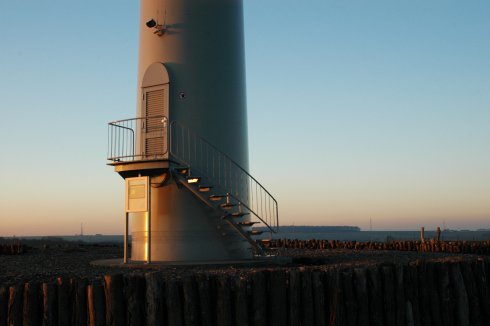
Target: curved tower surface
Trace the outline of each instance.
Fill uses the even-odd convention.
[[[247,125],[244,58],[243,9],[242,0],[141,0],[138,83],[138,116],[145,116],[145,92],[159,87],[145,81],[145,76],[167,72],[168,84],[163,95],[168,97],[168,112],[158,112],[168,116],[170,121],[177,121],[213,144],[243,167],[248,170]],[[243,239],[225,222],[190,193],[180,188],[174,182],[168,182],[165,186],[151,189],[151,240],[152,260],[163,261],[239,259],[252,257],[248,242]],[[133,260],[146,260],[146,222],[144,216],[135,216],[132,235],[133,242],[131,255]],[[151,28],[152,20],[158,25]],[[154,76],[155,81],[162,76]]]
[[[141,0],[139,46],[137,118],[117,121],[109,124],[109,161],[125,179],[141,176],[150,178],[148,213],[128,213],[132,240],[131,261],[176,261],[249,259],[262,248],[251,238],[261,232],[252,229],[253,223],[260,223],[269,228],[277,226],[277,202],[248,172],[248,156],[243,18],[243,0]],[[256,217],[258,222],[250,222]]]

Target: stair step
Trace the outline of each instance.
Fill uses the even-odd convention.
[[[174,170],[183,175],[187,175],[189,171],[189,168],[187,167],[178,167],[174,168]]]
[[[224,203],[220,205],[220,207],[226,210],[230,209],[238,205],[230,203]]]
[[[212,201],[219,201],[227,197],[225,196],[227,195],[210,195],[208,198]]]
[[[191,184],[196,184],[200,182],[201,178],[197,176],[190,176],[186,178],[188,183]]]
[[[231,214],[232,216],[233,217],[238,218],[242,217],[246,215],[248,215],[251,213],[239,212],[235,212]]]
[[[199,185],[199,191],[202,192],[209,192],[213,187],[211,186],[207,186]]]
[[[263,233],[263,231],[257,230],[251,230],[253,231],[248,231],[248,234],[251,235],[259,235]]]
[[[249,227],[254,225],[260,222],[240,222],[238,223],[237,224],[237,225],[245,227]]]

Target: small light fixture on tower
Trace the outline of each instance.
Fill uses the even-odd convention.
[[[158,22],[153,19],[151,19],[145,23],[148,28],[155,28],[154,34],[161,36],[165,34],[166,30],[165,26],[162,25],[157,23]]]

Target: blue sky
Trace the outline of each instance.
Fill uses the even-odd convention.
[[[274,194],[279,202],[281,223],[289,225],[357,225],[367,229],[371,217],[374,229],[403,229],[434,228],[444,222],[450,228],[490,228],[490,41],[490,3],[486,1],[341,1],[245,0],[245,22],[250,163],[252,174]],[[123,180],[105,165],[107,121],[135,116],[139,3],[135,1],[25,1],[0,2],[0,108],[2,115],[0,133],[0,222],[0,235],[77,234],[82,221],[87,233],[122,233]]]

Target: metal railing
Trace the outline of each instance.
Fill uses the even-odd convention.
[[[136,160],[147,160],[164,158],[168,151],[168,129],[167,127],[168,121],[166,116],[152,116],[148,117],[141,117],[116,121],[108,123],[108,147],[107,160],[115,162],[128,162]]]
[[[274,197],[253,177],[230,157],[223,153],[214,146],[185,126],[173,121],[170,126],[170,153],[173,159],[190,168],[193,174],[197,174],[212,181],[212,186],[221,188],[225,192],[237,202],[258,218],[270,231],[276,233],[279,225],[278,216],[278,204]]]

